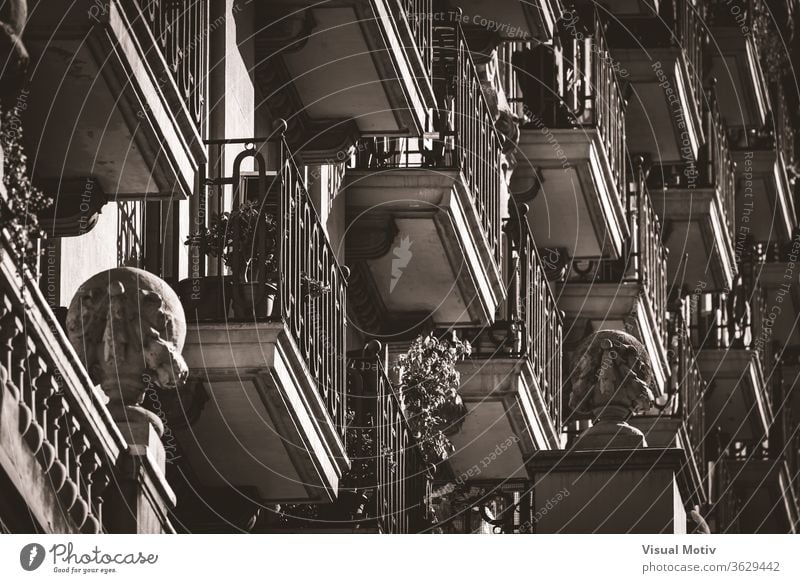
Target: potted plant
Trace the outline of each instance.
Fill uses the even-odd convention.
[[[234,316],[241,319],[252,317],[261,318],[271,316],[278,291],[277,255],[278,237],[278,222],[274,215],[265,211],[252,201],[247,201],[233,210],[212,217],[210,224],[187,238],[186,245],[197,246],[202,254],[220,258],[232,273],[230,285]]]
[[[433,468],[455,450],[448,437],[460,430],[467,410],[459,393],[460,375],[456,367],[458,361],[471,354],[470,343],[456,339],[449,341],[436,338],[432,333],[415,339],[406,353],[400,356],[395,366],[399,380],[399,390],[410,425],[426,463]]]

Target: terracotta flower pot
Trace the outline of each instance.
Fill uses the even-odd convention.
[[[231,297],[231,285],[232,281],[230,276],[210,276],[198,278],[191,278],[180,281],[176,287],[187,317],[188,321],[223,321],[230,315]]]
[[[263,284],[256,282],[236,282],[232,284],[233,308],[234,316],[238,319],[262,319],[272,317],[275,301],[278,291],[277,284],[270,282]]]

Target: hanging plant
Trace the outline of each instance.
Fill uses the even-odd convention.
[[[20,268],[24,265],[35,269],[38,254],[37,240],[46,237],[38,219],[38,214],[51,206],[53,200],[32,184],[27,171],[27,159],[22,144],[22,129],[20,108],[15,106],[4,110],[0,119],[0,145],[3,151],[3,184],[7,193],[0,201],[0,227],[9,233],[9,242],[15,255],[21,261]]]
[[[448,437],[459,430],[467,411],[459,392],[460,376],[456,368],[456,363],[471,354],[470,343],[456,339],[452,341],[440,340],[431,334],[414,340],[406,354],[400,356],[395,367],[399,376],[399,388],[410,425],[426,463],[434,466],[446,459],[455,449]]]

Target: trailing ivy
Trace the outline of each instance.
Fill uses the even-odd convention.
[[[26,265],[30,268],[35,268],[38,252],[36,243],[38,239],[44,238],[45,234],[38,220],[38,214],[51,206],[53,201],[40,190],[32,185],[27,169],[27,159],[22,144],[22,131],[20,98],[14,107],[3,109],[0,118],[0,145],[3,151],[3,184],[7,193],[0,200],[0,227],[8,232],[10,243],[17,259],[21,261],[20,268]]]
[[[456,339],[452,341],[440,340],[431,334],[414,340],[406,354],[400,356],[396,365],[400,383],[399,388],[410,425],[426,463],[434,466],[446,459],[455,449],[447,436],[459,431],[467,410],[459,393],[460,375],[456,368],[456,363],[471,354],[470,343]]]

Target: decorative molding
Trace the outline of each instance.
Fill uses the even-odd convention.
[[[70,179],[46,179],[39,182],[47,195],[54,199],[54,204],[38,216],[42,227],[49,237],[57,238],[79,236],[87,233],[93,229],[97,223],[103,207],[109,200],[98,181],[93,177]]]
[[[351,226],[348,230],[345,245],[348,261],[361,261],[380,258],[390,252],[392,244],[399,231],[390,213],[368,212],[348,222]]]

